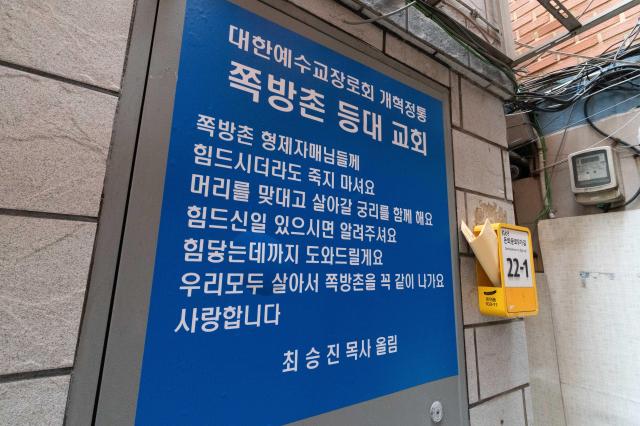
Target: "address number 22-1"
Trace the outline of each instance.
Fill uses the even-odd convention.
[[[520,278],[522,272],[524,275],[524,277],[529,278],[529,268],[528,261],[525,259],[520,265],[520,260],[517,258],[511,258],[507,257],[506,259],[508,266],[507,276],[511,278],[511,277],[516,278]]]

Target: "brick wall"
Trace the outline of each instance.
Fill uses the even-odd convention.
[[[531,49],[517,43],[522,43],[535,46],[540,46],[565,33],[566,29],[556,20],[535,0],[510,0],[509,4],[517,57]],[[554,47],[553,50],[588,56],[597,56],[605,52],[608,47],[622,41],[628,32],[636,23],[640,15],[640,4],[617,16]],[[576,18],[581,16],[580,21],[584,23],[614,8],[621,1],[603,0],[568,0],[563,0],[563,4]],[[547,53],[522,65],[530,74],[542,74],[584,62],[584,59],[552,53]],[[589,9],[582,15],[589,4]]]
[[[32,0],[0,0],[0,6],[8,18],[0,21],[0,93],[7,94],[0,109],[0,171],[0,303],[0,424],[62,424],[94,241],[113,120],[116,113],[133,0],[117,0],[109,3],[53,0],[45,4]],[[412,12],[405,14],[404,27],[414,35],[373,24],[350,26],[342,21],[361,18],[350,9],[333,0],[291,0],[290,7],[300,7],[380,50],[450,91],[457,213],[457,220],[465,219],[472,226],[485,220],[515,222],[506,148],[506,124],[501,99],[494,94],[505,94],[504,86],[496,85],[491,71],[480,67],[466,52],[446,38],[433,38],[433,23]],[[502,320],[480,316],[476,300],[472,256],[463,242],[460,249],[465,344],[471,424],[475,426],[500,424],[532,425],[524,321]],[[360,3],[346,2],[358,10]],[[434,42],[440,43],[441,50],[432,48]]]

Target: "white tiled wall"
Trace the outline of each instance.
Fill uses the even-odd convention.
[[[539,236],[544,262],[549,304],[557,356],[560,390],[565,411],[567,425],[613,425],[628,426],[640,424],[640,370],[637,363],[640,358],[640,330],[635,324],[640,304],[640,242],[637,231],[640,227],[640,209],[618,212],[572,217],[541,221],[539,225]],[[547,379],[543,384],[552,385],[553,370],[548,366],[541,379]],[[549,365],[540,361],[540,354],[537,350],[533,359],[544,366]]]

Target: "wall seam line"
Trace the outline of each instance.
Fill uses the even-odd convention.
[[[6,61],[0,59],[0,66],[35,75],[49,79],[72,85],[93,91],[109,95],[115,97],[119,97],[119,91],[110,89],[103,88],[103,87],[80,81],[67,77],[53,73],[41,70],[35,68]]]
[[[496,325],[508,324],[523,321],[523,318],[514,318],[512,319],[506,319],[487,322],[481,323],[465,324],[464,327],[466,329],[474,328],[478,328]]]
[[[509,148],[507,147],[499,144],[495,142],[488,139],[460,126],[454,125],[452,123],[452,129],[454,129],[464,134],[472,137],[478,140],[499,148],[502,150],[506,150]]]
[[[480,399],[480,382],[479,371],[478,350],[476,331],[474,327],[472,330],[473,331],[474,347],[475,356],[476,376],[477,397],[479,401]]]
[[[510,205],[512,205],[515,203],[513,201],[493,195],[484,193],[482,192],[458,186],[455,186],[455,189],[462,192],[468,193],[479,196],[492,199],[494,200],[503,202]]]
[[[505,168],[505,152],[509,152],[508,151],[504,149],[500,151],[500,155],[502,164],[502,173],[503,179],[504,197],[505,201],[509,201],[507,191],[507,182],[506,178],[507,174],[506,175],[507,171]],[[514,217],[515,215],[515,207],[514,209]],[[511,178],[510,176],[509,174],[509,178]]]
[[[50,369],[29,371],[23,372],[12,373],[0,375],[0,384],[29,380],[40,378],[54,377],[61,376],[70,375],[72,371],[73,367],[62,367],[60,368],[56,368]]]
[[[530,386],[528,382],[515,387],[498,393],[489,397],[483,399],[479,399],[476,403],[469,404],[469,410],[490,401],[514,392],[521,391]]]
[[[24,217],[46,219],[71,221],[82,222],[97,223],[97,217],[81,215],[40,211],[35,211],[18,209],[0,208],[0,216],[7,216]]]
[[[526,404],[526,400],[524,388],[521,390],[522,396],[522,401],[523,405],[524,415],[525,426],[529,426],[528,422],[527,409]]]

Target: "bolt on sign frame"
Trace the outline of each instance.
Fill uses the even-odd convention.
[[[281,0],[216,2],[197,0],[160,2],[141,0],[137,3],[119,113],[114,130],[112,154],[107,174],[105,194],[66,417],[67,424],[146,424],[176,416],[206,424],[228,424],[241,417],[240,423],[299,424],[430,424],[430,407],[439,400],[443,407],[443,425],[468,425],[468,414],[457,255],[457,243],[447,90],[394,61],[377,50]],[[424,139],[424,157],[386,141],[382,160],[376,144],[358,152],[364,160],[376,161],[375,171],[383,173],[377,183],[384,192],[385,167],[391,167],[396,152],[407,176],[434,179],[434,189],[419,184],[411,194],[417,201],[432,198],[441,201],[432,207],[441,228],[426,235],[421,230],[402,233],[412,246],[394,260],[421,259],[410,264],[418,269],[431,261],[423,253],[440,262],[445,283],[437,296],[392,296],[346,301],[347,311],[327,304],[343,314],[353,311],[369,317],[363,325],[356,324],[356,316],[346,316],[340,327],[325,327],[320,320],[310,327],[322,346],[328,336],[339,340],[355,337],[338,335],[344,329],[367,329],[367,324],[396,324],[403,333],[397,336],[399,356],[341,370],[330,382],[317,375],[283,379],[280,364],[247,364],[245,373],[226,377],[224,371],[244,372],[229,354],[250,350],[252,342],[263,341],[267,348],[277,339],[303,339],[290,327],[284,337],[274,332],[265,339],[255,334],[237,342],[239,346],[215,344],[188,336],[181,341],[191,349],[178,362],[174,352],[180,348],[170,343],[174,334],[156,328],[156,323],[177,314],[163,309],[163,303],[173,303],[172,295],[164,290],[167,285],[178,287],[181,280],[160,282],[183,259],[162,255],[164,241],[179,225],[170,214],[176,206],[174,179],[183,149],[176,149],[174,140],[186,131],[178,126],[182,109],[208,88],[190,88],[191,80],[178,78],[188,70],[204,80],[212,69],[188,67],[197,61],[218,59],[186,54],[208,40],[227,44],[226,29],[250,21],[249,30],[262,31],[331,58],[346,68],[358,71],[430,106],[435,122],[426,127],[434,138],[428,156]],[[233,388],[237,381],[261,392],[250,399],[225,398],[224,387]],[[273,394],[285,394],[295,398],[299,392],[315,395],[312,401],[278,402]],[[392,307],[392,315],[383,322],[368,306]],[[190,401],[197,389],[212,398],[194,406]],[[229,90],[226,71],[224,77],[210,82]],[[388,193],[403,193],[397,182],[390,182]],[[419,236],[430,235],[441,245],[429,249],[429,240]],[[227,18],[219,32],[207,26]],[[258,359],[269,359],[271,352],[257,349]],[[229,103],[218,108],[219,114],[236,109]],[[209,365],[219,355],[230,364]],[[196,114],[189,138],[197,138]],[[338,98],[327,96],[325,105],[338,104]],[[335,116],[317,131],[337,124]],[[429,164],[435,171],[422,171],[418,164]],[[295,311],[294,305],[283,306],[283,322],[286,308]],[[312,312],[319,304],[311,302],[307,306]],[[422,145],[416,143],[410,148],[417,152]],[[302,132],[309,128],[290,126]],[[262,378],[252,382],[247,375]],[[174,399],[182,402],[168,408]],[[217,104],[231,101],[222,97]],[[199,364],[204,370],[191,369]],[[273,367],[275,374],[264,372]]]

